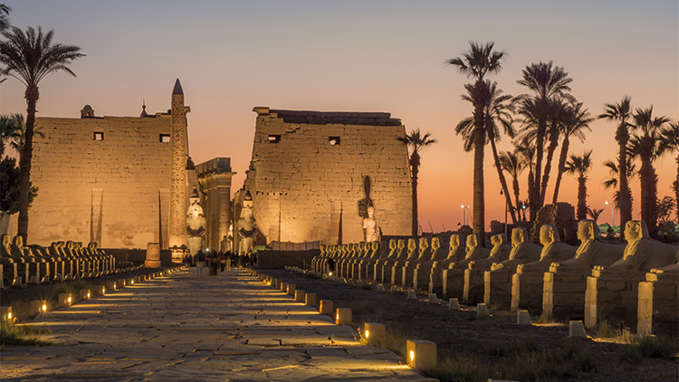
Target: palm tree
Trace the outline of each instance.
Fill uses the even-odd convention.
[[[519,151],[515,148],[514,152],[504,151],[499,154],[499,162],[502,170],[508,172],[512,177],[512,183],[514,195],[515,205],[519,219],[521,217],[518,210],[522,204],[520,200],[520,188],[518,179],[520,175],[527,166],[527,162],[523,160]]]
[[[36,106],[39,98],[39,82],[49,74],[59,71],[64,71],[74,76],[76,74],[67,66],[83,55],[79,47],[63,45],[58,43],[53,44],[53,30],[43,34],[41,28],[28,27],[25,32],[14,26],[8,31],[3,32],[4,40],[0,41],[0,62],[6,66],[2,73],[21,81],[26,87],[25,96],[27,107],[26,127],[24,137],[24,144],[21,151],[20,164],[21,176],[20,180],[18,234],[24,237],[24,242],[28,242],[28,215],[30,191],[30,178]]]
[[[604,209],[592,209],[588,207],[587,208],[587,213],[591,218],[594,221],[595,225],[598,225],[597,221],[601,214],[603,213]]]
[[[609,173],[611,177],[604,180],[603,184],[606,189],[611,189],[609,188],[618,189],[619,179],[619,169],[617,163],[608,160],[603,163],[605,167],[609,169]],[[627,174],[626,178],[629,179],[633,178],[636,174],[636,166],[629,155],[627,158],[626,168]],[[620,209],[620,195],[619,190],[616,190],[613,197],[614,205],[616,208]],[[633,201],[632,197],[629,201]]]
[[[473,184],[474,193],[473,228],[475,233],[483,246],[485,242],[485,205],[483,171],[484,149],[486,139],[484,126],[487,120],[484,114],[485,104],[474,104],[473,120],[474,129],[472,133],[474,150],[474,161]],[[474,79],[474,86],[482,86],[485,76],[489,73],[497,73],[502,69],[501,61],[505,54],[494,50],[494,42],[489,42],[484,45],[474,42],[470,42],[470,49],[460,57],[450,59],[446,61],[448,64],[456,66],[460,72]]]
[[[565,173],[578,174],[578,191],[577,214],[577,220],[583,220],[587,218],[587,173],[591,166],[591,156],[592,152],[591,150],[580,156],[571,155],[569,160],[567,161]]]
[[[662,131],[660,145],[662,151],[672,152],[676,153],[677,172],[675,180],[673,183],[677,210],[677,220],[679,223],[679,121],[670,123],[668,127]]]
[[[515,135],[513,127],[512,108],[511,102],[512,96],[502,94],[502,90],[497,88],[497,84],[487,80],[474,85],[470,84],[464,85],[468,93],[461,97],[473,105],[480,104],[485,104],[484,113],[486,120],[483,129],[483,134],[488,142],[490,143],[496,168],[505,198],[514,224],[518,223],[509,191],[506,180],[502,171],[498,153],[496,145],[496,141],[500,140],[500,133],[498,125],[502,127],[504,133],[511,137]],[[469,117],[459,122],[455,129],[457,135],[462,135],[465,140],[464,147],[466,151],[470,151],[474,144],[475,131],[474,118]]]
[[[562,118],[561,133],[564,136],[561,148],[552,202],[555,205],[558,201],[558,195],[560,188],[562,177],[565,170],[570,142],[570,138],[574,137],[583,142],[585,137],[584,130],[592,131],[589,125],[593,120],[587,109],[583,107],[583,104],[578,102],[572,102],[564,107]]]
[[[418,128],[397,139],[406,145],[409,152],[409,164],[411,175],[412,201],[412,236],[418,236],[418,201],[417,192],[419,169],[421,162],[421,158],[419,153],[421,149],[436,142],[436,140],[431,137],[431,133],[427,132],[423,136]]]
[[[9,27],[9,19],[8,17],[11,10],[7,5],[3,4],[0,3],[0,32],[2,32]]]
[[[572,80],[563,67],[555,66],[551,61],[547,63],[543,62],[529,64],[522,72],[522,78],[517,82],[533,92],[533,96],[524,94],[517,97],[523,102],[519,112],[526,117],[527,112],[531,118],[524,119],[525,129],[535,129],[535,146],[536,156],[533,181],[529,186],[530,217],[533,221],[538,210],[544,202],[544,196],[541,191],[543,174],[542,167],[545,140],[548,136],[548,123],[552,115],[552,109],[554,101],[561,98],[568,98],[570,89],[569,84]]]
[[[24,129],[23,116],[20,114],[15,114],[11,115],[0,115],[0,160],[4,156],[5,144],[8,143],[13,146],[15,146],[16,142],[21,139]]]
[[[653,116],[653,105],[645,109],[637,109],[633,115],[634,121],[634,129],[639,131],[630,138],[630,153],[634,156],[638,156],[641,161],[640,175],[641,185],[641,211],[642,219],[646,224],[649,230],[649,234],[654,237],[657,231],[657,184],[658,178],[652,163],[662,154],[662,148],[660,144],[660,137],[663,126],[670,120],[664,116],[656,117]]]
[[[630,125],[627,121],[630,119],[632,111],[631,98],[625,95],[619,103],[615,104],[606,104],[604,112],[597,117],[601,119],[606,119],[619,122],[615,135],[615,139],[619,146],[618,163],[619,189],[617,193],[619,199],[620,217],[620,226],[623,228],[627,221],[632,220],[632,195],[630,190],[628,177],[629,171],[627,171],[628,157],[627,147],[630,136],[629,129]]]

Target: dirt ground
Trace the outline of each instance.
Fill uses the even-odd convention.
[[[679,359],[677,355],[654,358],[640,346],[588,339],[568,339],[568,327],[563,324],[536,324],[518,327],[515,323],[515,315],[505,312],[491,312],[491,318],[476,319],[476,314],[472,307],[464,307],[459,311],[451,311],[445,305],[432,303],[421,297],[417,300],[407,299],[405,294],[379,291],[371,286],[359,286],[336,280],[329,280],[284,270],[261,270],[261,272],[293,284],[299,289],[319,293],[319,298],[333,300],[336,306],[352,308],[354,325],[357,329],[364,322],[384,322],[391,331],[392,344],[386,345],[402,355],[403,350],[399,348],[406,337],[430,340],[438,344],[439,368],[427,373],[442,380],[461,381],[485,381],[489,378],[531,381],[585,380],[592,381],[679,381]],[[667,343],[675,353],[678,347],[675,339],[661,339]]]

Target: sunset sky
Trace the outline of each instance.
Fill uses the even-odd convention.
[[[439,142],[423,151],[420,185],[420,220],[423,230],[453,228],[463,219],[460,205],[472,203],[472,154],[462,151],[462,140],[452,132],[457,122],[471,114],[472,107],[459,98],[468,79],[443,62],[466,51],[469,41],[495,41],[497,48],[508,53],[501,73],[489,77],[508,93],[515,95],[526,91],[516,83],[524,66],[544,59],[565,67],[573,79],[573,94],[595,114],[602,112],[604,103],[618,102],[624,95],[631,95],[634,107],[653,105],[656,113],[679,119],[679,17],[677,1],[474,1],[174,1],[6,0],[12,11],[10,21],[19,27],[36,26],[55,30],[55,41],[80,46],[87,55],[72,66],[78,78],[61,73],[49,77],[41,83],[38,116],[78,117],[83,104],[92,104],[97,115],[139,115],[143,97],[151,112],[168,110],[174,78],[181,78],[188,106],[190,153],[196,164],[220,155],[231,157],[234,176],[234,190],[240,188],[251,154],[256,105],[278,108],[332,111],[385,111],[402,120],[406,127],[430,131]],[[613,193],[603,189],[602,180],[608,175],[601,162],[615,158],[614,122],[595,121],[585,143],[572,144],[571,153],[581,154],[585,149],[594,149],[589,186],[589,205],[601,209]],[[486,153],[486,221],[504,219],[504,204],[489,148]],[[10,79],[0,86],[0,113],[25,112],[24,90],[17,80]],[[669,154],[656,162],[659,196],[669,195],[677,165]],[[561,200],[576,203],[576,181],[567,175],[561,189]],[[635,200],[635,216],[639,215],[639,185],[636,179],[631,186]],[[606,210],[599,222],[609,222],[611,210]],[[507,138],[500,143],[502,150],[512,146]],[[522,178],[521,185],[524,199],[527,184]]]

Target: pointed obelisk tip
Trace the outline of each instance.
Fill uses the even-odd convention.
[[[172,95],[183,95],[183,90],[179,79],[177,78],[174,87]]]

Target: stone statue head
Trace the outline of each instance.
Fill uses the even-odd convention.
[[[541,226],[540,231],[540,243],[544,246],[546,246],[559,241],[559,235],[554,226],[550,224],[546,224]]]
[[[582,220],[578,222],[577,237],[581,243],[585,243],[594,240],[598,234],[598,229],[594,221],[590,220]]]
[[[23,248],[24,246],[23,236],[19,235],[17,235],[14,237],[13,244],[18,248]]]
[[[467,251],[473,250],[478,246],[478,242],[477,235],[473,233],[466,236],[466,245]]]
[[[645,222],[636,220],[631,220],[626,223],[624,231],[624,237],[628,244],[635,242],[644,238],[648,238],[649,236],[648,229]]]
[[[10,247],[10,236],[6,234],[2,234],[2,246],[7,249]]]
[[[379,242],[375,241],[371,243],[371,247],[372,251],[377,251],[379,248]]]
[[[409,238],[408,241],[408,251],[411,252],[415,251],[417,248],[417,244],[414,238]]]
[[[389,247],[392,251],[393,250],[397,248],[397,241],[394,239],[390,239],[389,242]]]
[[[432,251],[437,251],[440,247],[440,242],[439,237],[435,237],[437,236],[431,238],[431,245]]]
[[[421,251],[423,251],[428,248],[429,248],[429,244],[427,238],[425,237],[420,237],[419,242],[419,247]]]
[[[404,249],[406,245],[405,244],[405,240],[403,239],[398,239],[398,240],[397,244],[399,249],[402,250]]]
[[[512,246],[515,247],[520,245],[524,243],[527,236],[526,231],[523,227],[512,228]]]
[[[459,247],[461,243],[459,234],[453,234],[450,236],[449,243],[450,249],[453,250]]]
[[[368,218],[374,218],[374,216],[375,210],[373,206],[368,206],[367,209],[367,214]]]
[[[492,246],[493,247],[497,247],[503,245],[505,241],[505,237],[504,234],[494,234],[496,235],[492,235],[490,239]]]

